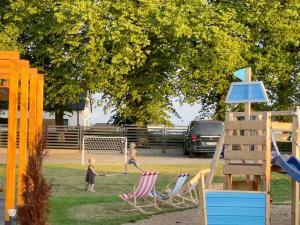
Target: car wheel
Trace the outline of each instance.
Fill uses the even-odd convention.
[[[185,156],[189,155],[189,151],[187,149],[185,145],[183,148],[183,153]]]
[[[189,152],[189,156],[190,158],[194,158],[195,156],[194,152],[193,154],[190,148]]]

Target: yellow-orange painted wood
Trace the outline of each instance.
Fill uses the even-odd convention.
[[[36,126],[37,134],[37,142],[41,141],[42,140],[43,124],[43,102],[44,84],[44,76],[40,74],[39,74],[37,78],[37,111],[36,122],[37,128]]]
[[[0,59],[13,60],[18,60],[20,59],[20,55],[19,51],[0,51]]]
[[[18,177],[18,206],[21,206],[23,204],[22,193],[24,185],[23,182],[23,177],[25,173],[26,165],[27,140],[28,126],[28,101],[29,93],[28,95],[29,87],[29,62],[21,59],[20,64],[19,73],[22,77],[21,82],[21,87],[20,108],[20,121],[19,152],[19,156]]]
[[[0,67],[0,76],[7,77],[5,78],[1,78],[3,79],[7,79],[9,76],[10,70],[9,72],[10,68],[8,67]]]
[[[29,143],[33,148],[37,141],[37,130],[42,130],[43,95],[43,76],[37,74],[37,69],[33,68],[29,68],[29,62],[24,60],[19,61],[20,55],[18,52],[6,52],[0,51],[0,79],[5,80],[5,84],[1,83],[1,89],[8,91],[5,95],[6,100],[9,101],[9,112],[8,139],[7,160],[6,189],[5,218],[6,224],[8,221],[7,209],[15,208],[15,201],[16,171],[15,169],[16,165],[17,137],[18,127],[17,119],[18,115],[18,107],[20,104],[20,133],[19,156],[18,191],[18,205],[22,205],[22,201],[21,194],[23,185],[22,181],[22,177],[26,169],[26,157],[28,129],[29,126]],[[21,83],[20,92],[19,89],[19,83]],[[20,95],[20,103],[18,97],[19,93]],[[29,116],[28,107],[29,106],[30,114]]]
[[[299,198],[300,196],[299,183],[294,180],[292,180],[291,189],[291,225],[299,225],[300,221],[299,214],[300,213],[299,206]],[[292,151],[293,156],[295,156],[298,160],[300,157],[300,147],[299,149],[300,141],[300,134],[299,130],[300,122],[300,108],[298,107],[297,106],[296,113],[293,117],[293,127],[294,137]]]
[[[30,84],[30,88],[29,95],[30,93],[29,100],[29,139],[28,154],[31,154],[32,152],[33,147],[35,147],[36,143],[36,119],[37,113],[36,115],[37,107],[36,109],[37,103],[36,104],[37,84],[37,69],[33,68],[30,68],[29,70]]]
[[[6,183],[6,190],[5,213],[5,218],[8,222],[8,217],[7,210],[10,209],[15,208],[15,166],[16,160],[17,138],[17,121],[18,99],[18,65],[17,67],[18,61],[13,59],[10,63],[11,68],[9,88],[9,108],[8,117],[9,115],[8,124],[8,136],[7,159]]]
[[[271,207],[270,202],[271,197],[270,196],[271,186],[270,188],[271,182],[270,184],[271,176],[271,134],[270,130],[271,124],[271,113],[269,112],[265,112],[263,115],[263,120],[267,121],[266,122],[266,128],[264,132],[265,140],[265,146],[266,160],[262,162],[265,170],[265,174],[264,178],[265,180],[265,184],[264,186],[265,190],[263,190],[267,193],[266,198],[266,225],[270,225],[271,213],[270,214]]]

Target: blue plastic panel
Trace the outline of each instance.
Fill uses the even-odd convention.
[[[228,103],[237,103],[258,102],[267,102],[269,101],[263,83],[259,81],[255,81],[257,82],[236,82],[232,83],[230,88],[225,102]]]
[[[240,79],[240,80],[245,81],[246,79],[246,68],[242,68],[244,69],[241,69],[237,71],[234,72],[234,75]]]
[[[280,167],[291,177],[299,183],[300,183],[300,161],[296,158],[293,156],[291,156],[287,161],[281,156],[283,155],[278,155],[272,162],[273,165],[276,165]]]
[[[257,192],[253,193],[249,192],[236,192],[220,191],[222,192],[206,191],[206,210],[208,225],[265,225],[266,201],[266,194],[263,192]]]

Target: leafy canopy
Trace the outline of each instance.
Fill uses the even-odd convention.
[[[230,83],[235,80],[232,73],[241,67],[252,66],[255,75],[253,79],[263,80],[268,88],[274,109],[290,109],[299,103],[300,90],[299,83],[299,2],[295,0],[289,1],[248,1],[226,0],[222,1],[186,0],[131,0],[119,1],[99,0],[80,1],[60,0],[56,1],[18,0],[13,2],[6,15],[8,27],[4,29],[9,36],[16,37],[10,32],[20,32],[18,41],[22,47],[25,56],[46,73],[46,97],[45,101],[47,109],[61,115],[67,110],[67,103],[79,101],[79,94],[85,92],[103,92],[102,105],[106,110],[114,109],[112,121],[117,124],[124,123],[150,124],[168,124],[171,114],[177,115],[171,103],[175,99],[184,102],[202,104],[200,117],[213,116],[222,120],[227,107],[224,102]],[[8,29],[15,25],[17,29]]]

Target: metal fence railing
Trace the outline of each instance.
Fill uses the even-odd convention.
[[[84,136],[98,136],[109,137],[114,136],[127,137],[128,143],[135,142],[138,148],[157,149],[165,150],[170,149],[182,149],[183,147],[186,128],[185,126],[166,127],[164,126],[150,126],[140,127],[133,125],[126,125],[121,127],[117,127],[108,125],[83,127],[77,126],[58,126],[48,125],[44,127],[44,140],[48,149],[81,149],[82,140]],[[0,147],[5,148],[7,145],[7,132],[8,130],[7,125],[0,125]]]

